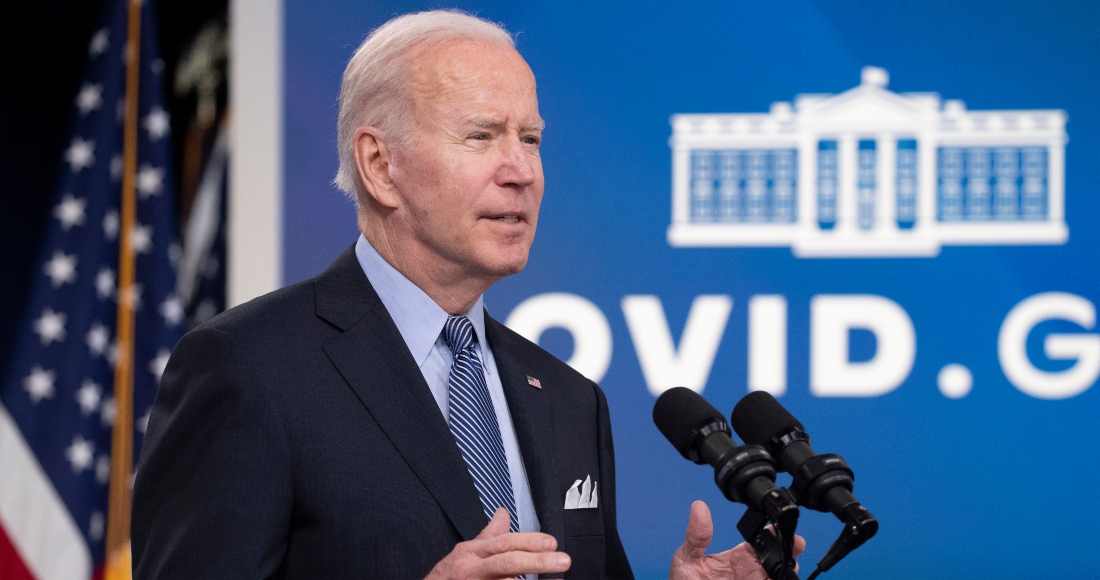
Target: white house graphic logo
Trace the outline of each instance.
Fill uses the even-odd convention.
[[[937,93],[895,93],[886,89],[888,74],[882,68],[864,67],[860,86],[837,95],[797,95],[793,103],[775,102],[767,114],[679,114],[672,117],[673,186],[672,221],[667,237],[672,246],[789,246],[798,257],[935,256],[943,245],[1062,244],[1069,238],[1064,218],[1064,158],[1066,113],[1060,110],[967,111],[962,100],[942,101]]]

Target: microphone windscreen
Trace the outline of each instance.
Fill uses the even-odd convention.
[[[804,430],[802,424],[781,405],[770,393],[763,391],[755,391],[742,398],[735,406],[731,415],[731,425],[742,440],[747,443],[768,446],[770,441],[773,437],[796,427]]]
[[[696,430],[702,426],[715,421],[726,422],[721,413],[700,395],[685,387],[676,387],[663,392],[654,405],[653,420],[660,431],[685,458],[691,459],[691,446],[696,435]]]

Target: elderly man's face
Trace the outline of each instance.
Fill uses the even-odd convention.
[[[449,279],[456,276],[481,278],[491,283],[504,276],[518,272],[525,266],[535,232],[544,184],[539,148],[543,129],[537,106],[535,79],[529,67],[515,50],[460,40],[423,51],[412,59],[411,68],[416,123],[410,146],[394,150],[391,176],[403,202],[399,221],[406,241],[417,245],[424,263],[411,266],[435,269],[436,279]]]

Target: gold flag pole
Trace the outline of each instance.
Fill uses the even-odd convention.
[[[114,401],[116,408],[116,417],[113,425],[108,508],[107,563],[104,580],[131,579],[130,534],[133,452],[134,290],[135,268],[132,244],[132,233],[136,220],[136,181],[140,52],[141,0],[130,0],[128,12],[128,34],[126,46],[126,87],[124,124],[122,190],[120,218],[117,326],[117,355],[114,380]]]

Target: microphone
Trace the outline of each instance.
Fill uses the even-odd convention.
[[[698,464],[708,464],[714,467],[716,483],[728,500],[749,505],[750,509],[739,528],[743,536],[752,543],[770,578],[794,578],[792,548],[799,512],[789,493],[775,486],[776,464],[771,455],[760,445],[738,445],[733,442],[729,425],[722,414],[696,392],[683,387],[677,387],[663,392],[652,409],[654,422],[660,431],[684,457]],[[765,514],[775,525],[775,537],[763,530]],[[749,517],[753,509],[760,517]],[[778,544],[772,549],[772,541]]]
[[[781,469],[793,476],[791,488],[799,504],[813,510],[832,513],[846,525],[842,534],[818,564],[818,569],[811,577],[826,571],[877,533],[878,521],[853,496],[854,474],[842,457],[835,454],[816,454],[810,446],[810,438],[803,425],[770,394],[763,391],[755,391],[743,397],[732,410],[731,421],[738,435],[747,442],[765,446],[777,460]]]

